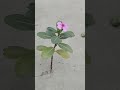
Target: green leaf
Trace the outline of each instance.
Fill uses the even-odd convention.
[[[28,7],[27,6],[28,10],[25,14],[25,16],[34,22],[35,22],[35,3],[30,3]]]
[[[42,32],[38,32],[37,35],[38,36],[41,38],[46,39],[50,39],[52,37],[47,34],[48,33]]]
[[[51,27],[48,27],[47,30],[48,31],[55,33],[58,31]]]
[[[120,16],[115,16],[117,17],[113,17],[110,22],[113,27],[119,27],[120,25]]]
[[[95,23],[94,19],[92,15],[88,13],[85,13],[85,27],[87,27],[93,25]]]
[[[35,3],[30,3],[28,7],[26,7],[32,11],[35,11]]]
[[[64,50],[69,52],[72,53],[73,53],[73,51],[71,47],[67,44],[61,43],[59,43],[58,46]]]
[[[57,44],[62,42],[62,41],[59,36],[54,36],[51,38],[51,41],[53,44]]]
[[[87,54],[89,53],[85,52],[85,64],[91,64],[91,57]]]
[[[58,31],[54,29],[55,28],[49,27],[48,26],[46,33],[51,36],[57,36],[54,34]]]
[[[56,36],[56,34],[49,31],[46,31],[46,34],[52,37],[52,36]]]
[[[29,18],[31,21],[35,23],[35,11],[32,11],[30,10],[25,13],[25,17]]]
[[[14,15],[9,15],[5,17],[4,22],[5,20],[5,23],[14,28],[18,30],[29,31],[33,30],[31,31],[35,30],[35,26],[34,21],[30,19],[23,15],[19,14],[12,14]]]
[[[65,51],[61,49],[56,51],[56,52],[61,56],[66,59],[68,59],[70,57],[67,51]]]
[[[17,76],[21,77],[27,75],[33,75],[34,73],[34,71],[35,67],[34,69],[35,64],[35,60],[34,57],[35,59],[34,55],[27,55],[29,56],[24,56],[20,58],[18,58],[18,59],[15,66],[15,71]]]
[[[72,31],[68,31],[66,32],[61,34],[60,37],[61,39],[65,39],[70,37],[74,37],[75,36],[73,32]]]
[[[23,47],[15,46],[8,46],[8,48],[3,49],[4,53],[3,51],[3,55],[11,59],[19,58],[19,57],[31,54],[33,53],[33,51],[29,49]]]
[[[51,57],[52,57],[53,53],[54,55],[54,50],[56,50],[52,47],[48,47],[44,49],[43,48],[41,55],[41,56],[43,59],[47,59]]]
[[[39,46],[37,46],[37,50],[41,51],[46,48],[48,47],[41,45]]]

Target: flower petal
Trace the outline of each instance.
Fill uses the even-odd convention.
[[[67,24],[63,24],[66,26],[63,26],[67,29],[68,29],[68,25]]]
[[[57,25],[57,28],[61,30],[62,29],[62,25]]]
[[[62,22],[57,22],[57,25],[62,25]]]
[[[62,22],[57,22],[57,28],[61,30],[62,28]]]
[[[67,30],[67,28],[65,27],[63,27],[63,31],[66,32]]]
[[[64,24],[63,30],[65,33],[68,29],[68,25],[66,24]]]

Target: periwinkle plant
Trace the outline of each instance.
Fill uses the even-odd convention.
[[[34,76],[35,68],[35,49],[33,48],[29,49],[31,48],[27,48],[20,46],[8,46],[8,47],[3,49],[3,55],[8,58],[10,59],[14,59],[16,61],[15,66],[15,70],[16,74],[18,77],[22,77],[27,75],[31,75]],[[5,23],[13,28],[13,30],[16,30],[28,32],[29,35],[29,32],[27,31],[33,31],[34,34],[35,28],[35,3],[30,3],[28,7],[27,6],[27,11],[23,14],[17,14],[7,15],[4,19]]]
[[[62,58],[67,59],[70,57],[69,54],[69,53],[73,53],[73,50],[72,49],[68,44],[62,43],[62,40],[73,37],[75,36],[73,32],[71,31],[67,31],[68,29],[68,25],[62,22],[62,21],[58,21],[60,22],[57,22],[56,27],[56,29],[52,28],[53,27],[48,27],[46,32],[38,32],[37,35],[38,36],[43,39],[50,39],[52,44],[54,44],[54,46],[52,47],[40,45],[41,46],[37,46],[37,50],[41,51],[41,56],[43,59],[47,59],[51,58],[50,72],[52,72],[53,66],[53,56],[55,52],[59,54]],[[58,47],[59,45],[60,49],[56,50],[57,45]]]

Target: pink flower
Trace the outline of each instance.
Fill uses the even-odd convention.
[[[62,22],[57,22],[57,28],[64,31],[65,33],[67,31],[68,27],[68,25]]]

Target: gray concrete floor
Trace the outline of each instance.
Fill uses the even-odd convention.
[[[68,24],[69,28],[69,30],[73,31],[75,33],[75,37],[65,40],[64,43],[66,43],[70,45],[73,49],[74,53],[72,55],[71,53],[71,58],[67,60],[62,59],[61,57],[56,54],[55,54],[54,58],[53,71],[55,71],[51,74],[47,74],[42,76],[38,76],[41,75],[43,72],[48,71],[49,71],[50,60],[42,60],[40,56],[40,52],[36,50],[36,57],[35,61],[36,63],[35,65],[36,69],[35,75],[36,73],[36,80],[35,78],[36,84],[36,90],[85,90],[85,39],[80,36],[81,34],[81,33],[85,32],[85,0],[51,0],[53,1],[47,0],[36,0],[35,7],[36,13],[35,11],[36,25],[36,29],[35,31],[37,35],[37,32],[45,31],[47,27],[52,26],[50,27],[55,27],[56,22],[60,20]],[[41,45],[53,46],[49,40],[45,40],[41,39],[36,35],[36,46]]]

